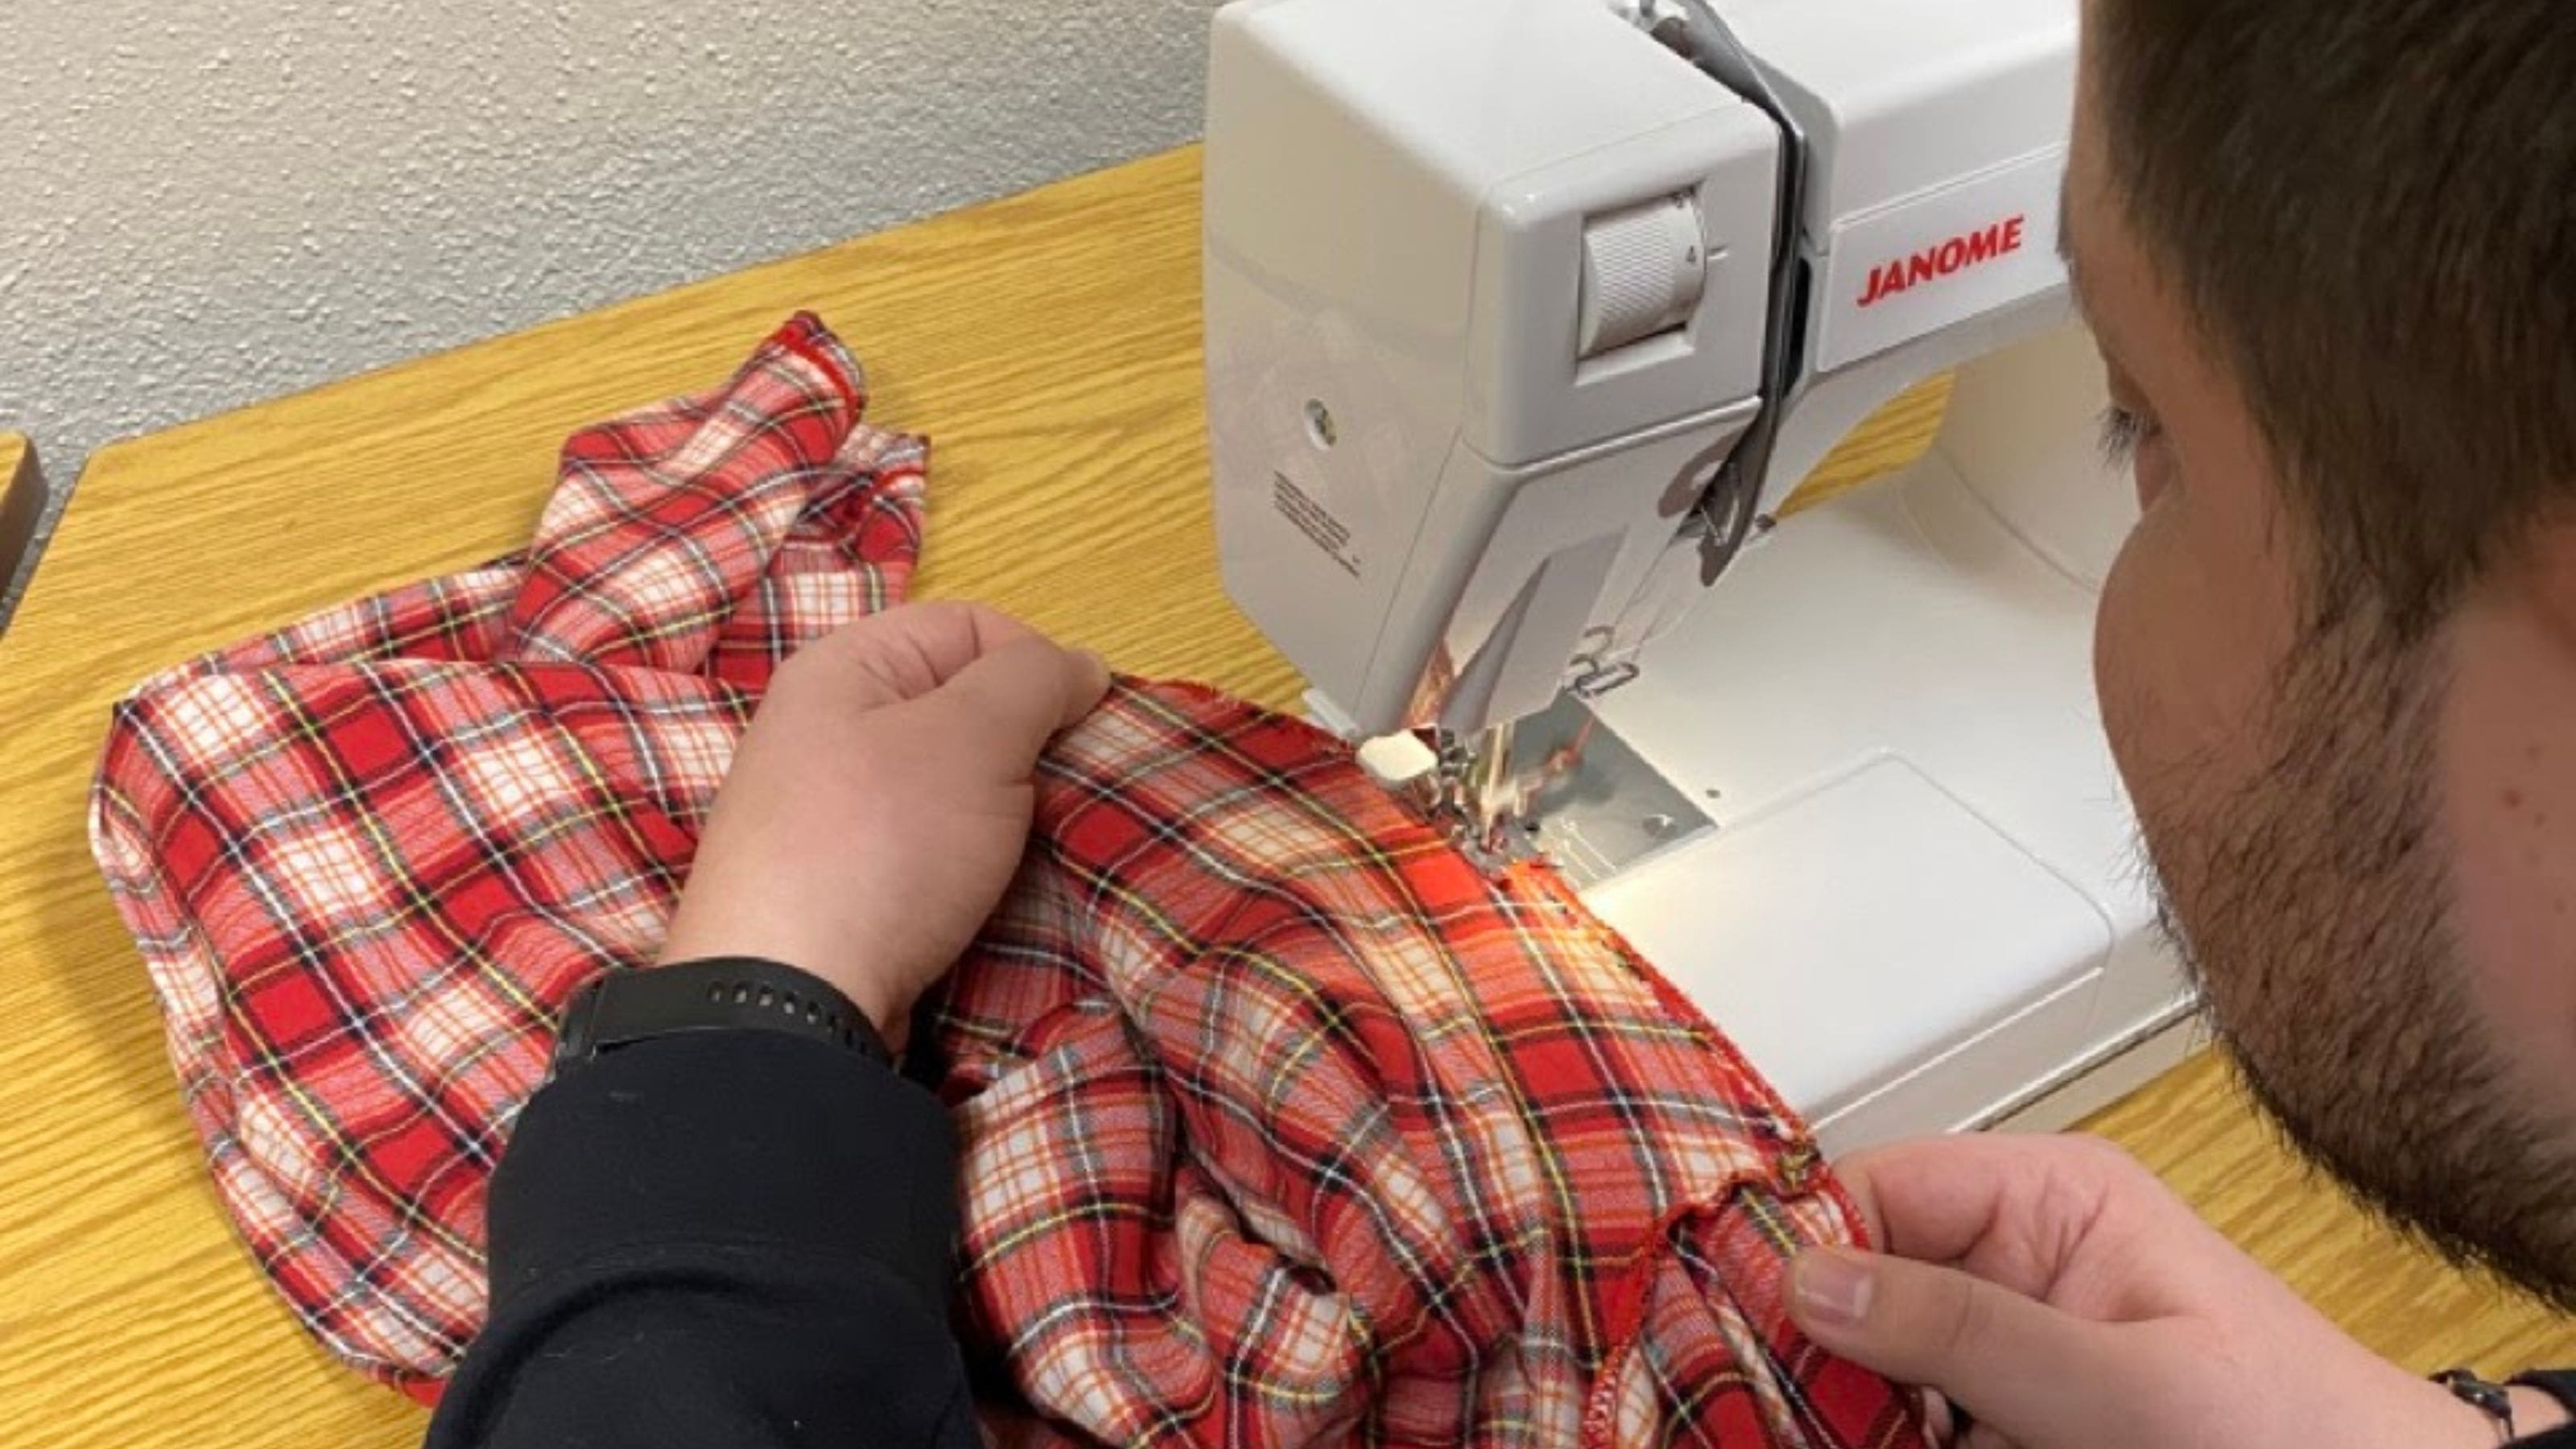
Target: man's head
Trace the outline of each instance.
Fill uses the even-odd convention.
[[[2066,237],[2113,388],[2115,440],[2132,447],[2144,515],[2106,586],[2096,652],[2105,717],[2180,935],[2255,1090],[2308,1152],[2438,1244],[2576,1306],[2576,91],[2576,19],[2559,0],[2089,0]]]

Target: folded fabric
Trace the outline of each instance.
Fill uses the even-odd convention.
[[[964,1336],[1006,1355],[1009,1379],[1073,1438],[1113,1443],[1875,1445],[1914,1441],[1919,1432],[1893,1390],[1800,1339],[1780,1300],[1782,1268],[1801,1245],[1852,1239],[1855,1221],[1804,1129],[1717,1033],[1542,868],[1491,881],[1369,779],[1343,744],[1319,731],[1192,686],[1124,687],[1043,760],[1033,847],[1000,912],[954,974],[935,1032],[962,1132]]]
[[[1804,1131],[1720,1036],[1542,870],[1490,881],[1372,785],[1329,736],[1192,686],[1127,684],[1042,761],[1038,823],[1020,877],[916,1040],[962,1128],[960,1332],[993,1384],[987,1424],[1007,1439],[1178,1443],[1727,1443],[1832,1446],[1920,1442],[1911,1397],[1801,1341],[1782,1310],[1781,1267],[1803,1244],[1852,1240],[1858,1224]],[[92,804],[93,848],[149,966],[181,1084],[226,1208],[290,1305],[336,1355],[427,1398],[481,1321],[484,1188],[519,1107],[540,1082],[558,1011],[583,979],[650,959],[736,738],[773,666],[802,641],[900,599],[919,546],[925,444],[863,425],[859,368],[814,318],[798,316],[721,388],[577,433],[527,553],[341,608],[156,676],[117,707]]]
[[[346,1362],[427,1396],[482,1322],[484,1190],[517,1109],[542,1080],[559,1008],[591,974],[651,959],[710,801],[762,684],[796,644],[901,598],[919,549],[924,442],[860,424],[865,388],[857,364],[816,319],[799,315],[766,341],[725,386],[574,433],[529,550],[483,568],[348,604],[157,675],[116,706],[91,801],[92,848],[151,974],[179,1083],[224,1205],[255,1257],[311,1331]]]

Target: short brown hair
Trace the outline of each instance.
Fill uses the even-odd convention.
[[[2111,178],[2132,225],[2239,384],[2284,476],[2316,527],[2316,606],[2329,618],[2366,607],[2403,638],[2418,638],[2544,514],[2576,502],[2576,7],[2563,0],[2094,0],[2087,46]]]

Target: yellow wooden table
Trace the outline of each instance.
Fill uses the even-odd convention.
[[[1213,566],[1199,372],[1196,155],[1185,151],[108,448],[93,459],[0,654],[0,1440],[12,1445],[394,1445],[417,1438],[422,1412],[332,1364],[298,1331],[226,1231],[178,1106],[143,976],[86,855],[81,803],[110,699],[152,669],[357,593],[474,562],[524,541],[551,483],[556,444],[576,424],[720,379],[767,330],[798,306],[822,312],[868,363],[875,416],[934,436],[930,543],[921,592],[986,598],[1133,671],[1201,677],[1275,706],[1293,701],[1296,678],[1224,601]],[[2305,1185],[2229,1093],[2223,1072],[2205,1062],[2181,1069],[2107,1114],[2104,1125],[2369,1341],[2410,1363],[2576,1361],[2576,1335],[2414,1257]],[[1940,400],[1924,391],[1835,471],[1848,478],[1920,445]]]

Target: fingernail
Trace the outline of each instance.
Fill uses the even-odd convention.
[[[1865,1319],[1874,1291],[1874,1273],[1864,1261],[1835,1249],[1812,1249],[1795,1258],[1791,1270],[1791,1288],[1797,1302],[1811,1321],[1837,1326],[1857,1326]]]

